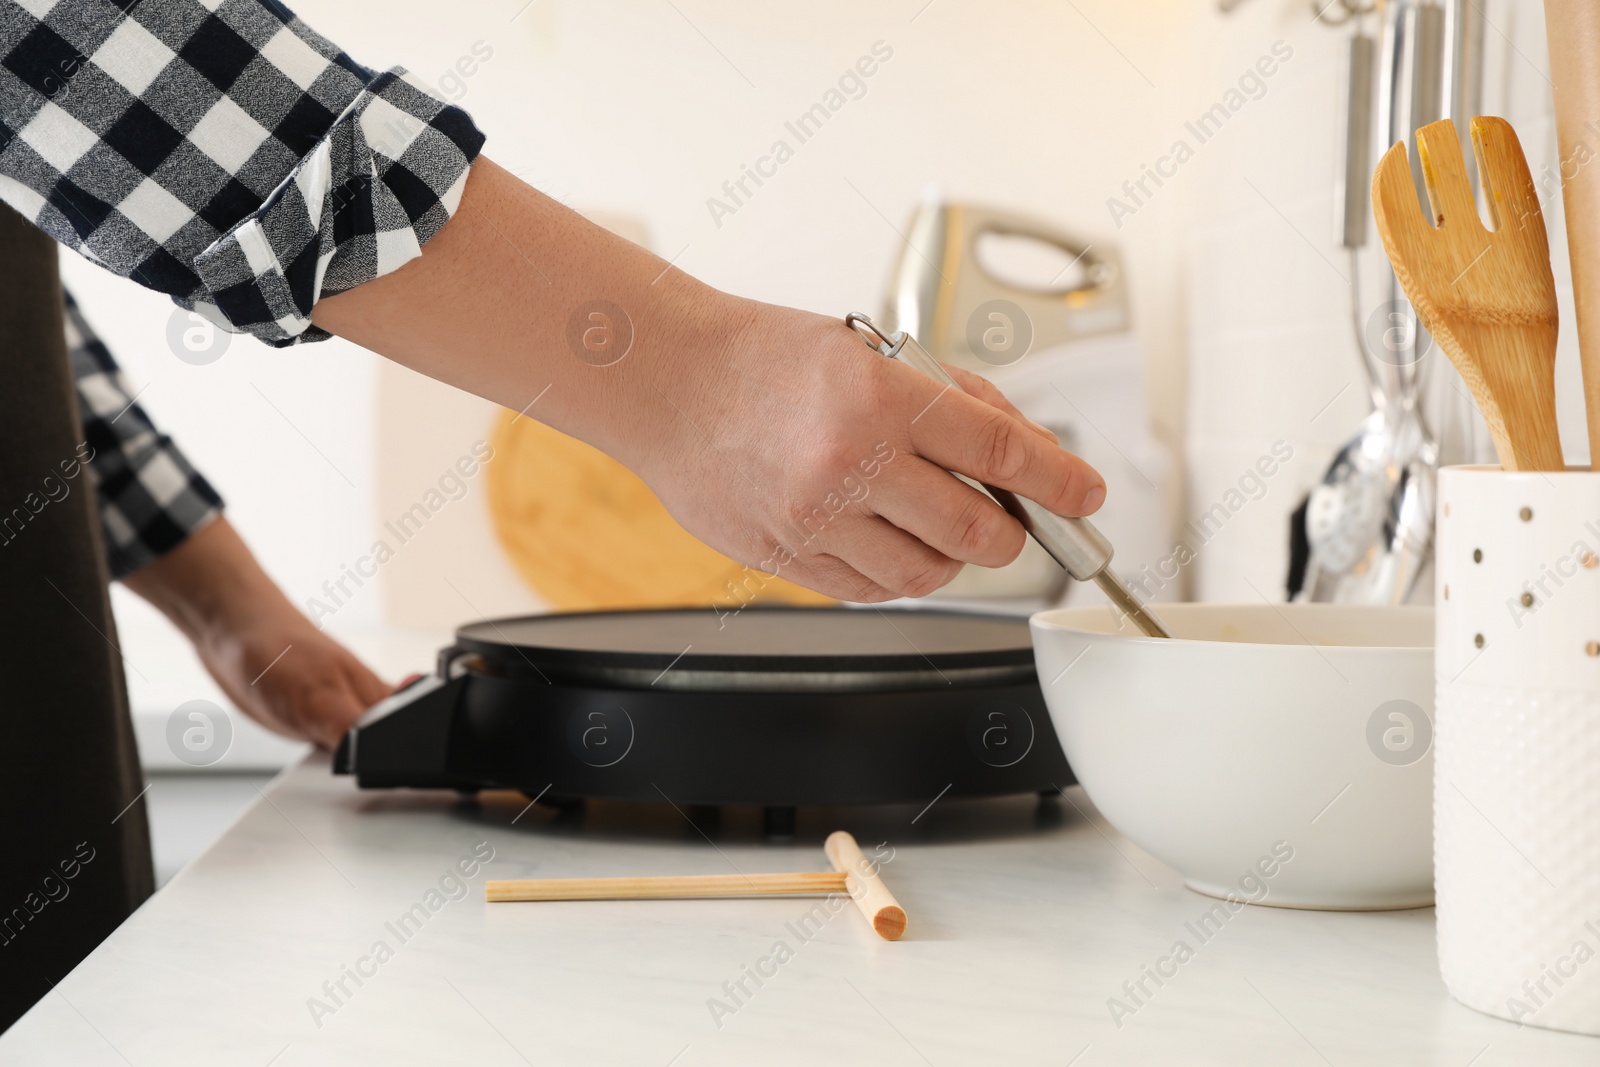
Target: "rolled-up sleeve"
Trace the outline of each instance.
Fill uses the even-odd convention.
[[[276,347],[327,337],[309,321],[316,301],[388,273],[414,257],[457,209],[467,174],[485,139],[468,116],[399,68],[380,73],[361,66],[274,0],[150,0],[129,5],[100,0],[0,0],[0,198],[59,240],[112,271],[167,294],[226,329],[249,333]]]
[[[86,461],[95,489],[111,578],[120,579],[160,557],[221,514],[223,503],[217,491],[192,464],[168,435],[160,431],[138,401],[108,348],[99,340],[69,293],[66,297],[66,338],[83,434],[80,456]]]

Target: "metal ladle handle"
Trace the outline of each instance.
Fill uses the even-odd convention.
[[[1114,552],[1110,541],[1086,518],[1057,516],[1037,503],[1000,488],[985,484],[981,487],[1023,526],[1024,530],[1075,580],[1096,582],[1118,610],[1149,636],[1170,637],[1170,633],[1109,567]],[[963,391],[954,378],[908,332],[900,331],[888,338],[865,314],[851,312],[844,321],[873,348],[884,355],[907,364],[951,389]]]

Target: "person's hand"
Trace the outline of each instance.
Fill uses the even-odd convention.
[[[269,729],[291,738],[310,740],[326,748],[335,747],[348,728],[367,708],[390,694],[393,690],[347,649],[314,626],[305,616],[286,601],[263,610],[257,606],[241,617],[207,626],[194,637],[195,650],[210,674],[238,708]]]
[[[988,497],[949,474],[948,469],[1014,492],[1066,517],[1095,512],[1106,492],[1100,475],[1018,414],[995,389],[974,376],[957,375],[969,396],[877,354],[839,320],[722,294],[544,196],[489,159],[480,158],[468,177],[458,211],[416,258],[392,273],[318,302],[312,319],[324,329],[586,441],[638,473],[688,531],[740,562],[840,598],[870,601],[927,594],[950,580],[965,562],[997,567],[1015,559],[1025,540],[1021,526]]]
[[[716,359],[694,352],[694,370],[660,382],[662,424],[630,461],[684,527],[708,544],[768,575],[776,574],[841,599],[872,602],[931,593],[954,578],[965,562],[996,568],[1017,558],[1026,536],[1022,526],[991,499],[947,472],[952,470],[1029,498],[1061,516],[1090,515],[1105,500],[1105,482],[1087,463],[1060,448],[1051,432],[1027,419],[984,378],[948,366],[964,392],[947,388],[911,367],[879,355],[838,319],[742,300],[741,325]]]
[[[124,579],[126,585],[161,609],[191,640],[204,666],[235,705],[262,725],[285,736],[333,748],[356,718],[393,689],[292,605],[264,571],[226,519],[220,517],[189,536],[182,544]]]

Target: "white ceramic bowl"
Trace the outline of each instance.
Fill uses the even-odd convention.
[[[1274,605],[1162,604],[1158,610],[1176,636],[1170,640],[1147,638],[1118,623],[1106,606],[1045,611],[1030,620],[1039,675],[1055,730],[1081,785],[1106,819],[1133,842],[1177,870],[1192,890],[1288,908],[1375,909],[1427,906],[1433,901],[1431,826],[1433,669],[1433,609],[1282,604]]]

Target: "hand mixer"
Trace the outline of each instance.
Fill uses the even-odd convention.
[[[982,488],[1000,504],[1076,581],[1094,581],[1116,608],[1147,636],[1167,638],[1173,635],[1109,566],[1114,550],[1103,534],[1086,518],[1057,516],[1036,503],[999,488],[983,484]],[[867,315],[850,312],[844,323],[858,333],[873,349],[890,358],[903,362],[950,388],[961,390],[956,380],[905,330],[886,337]]]

